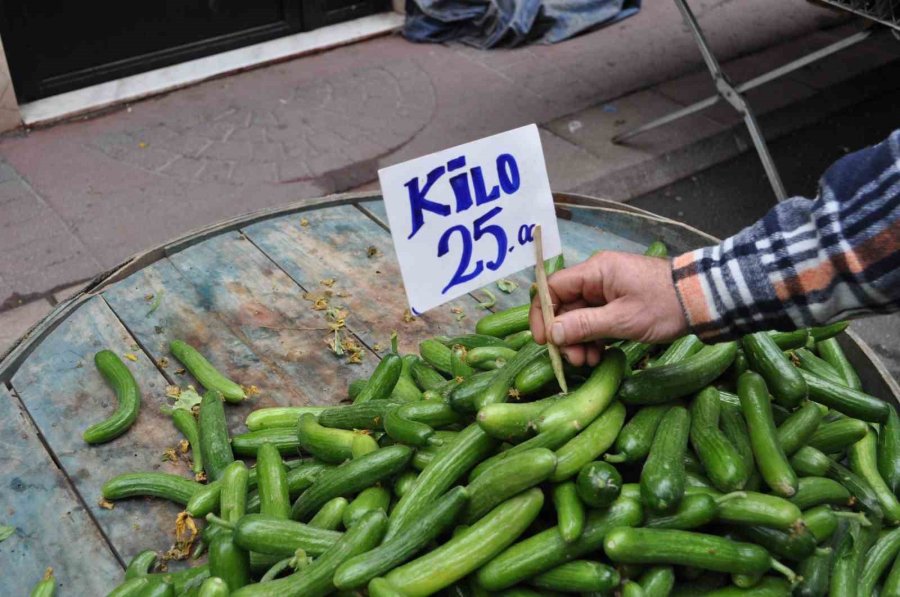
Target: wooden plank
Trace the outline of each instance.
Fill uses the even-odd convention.
[[[496,303],[490,311],[497,311],[521,305],[529,302],[529,289],[534,280],[533,270],[528,268],[507,278],[518,285],[518,289],[508,294],[500,291],[496,284],[492,283],[470,294],[471,300],[476,303],[477,310],[476,319],[482,316],[488,312],[477,305],[478,302],[486,301],[487,297],[483,291],[489,290],[496,298]],[[385,230],[389,230],[386,212],[382,200],[370,200],[358,204],[359,209],[381,225]],[[474,322],[469,320],[468,327],[470,331],[474,328]],[[390,254],[395,257],[395,251],[391,242],[390,247]]]
[[[3,495],[0,524],[15,527],[15,533],[0,545],[0,595],[22,595],[39,580],[48,566],[53,567],[58,586],[66,595],[103,595],[121,580],[123,569],[68,482],[41,444],[36,431],[16,399],[0,384],[0,444],[4,456],[0,463],[0,486]]]
[[[159,410],[165,402],[166,379],[160,374],[149,357],[139,350],[135,341],[100,297],[94,297],[63,321],[32,353],[12,378],[12,385],[45,438],[48,445],[111,542],[119,558],[126,561],[143,549],[166,550],[173,544],[174,521],[181,507],[161,500],[126,500],[117,503],[113,510],[105,510],[98,505],[102,484],[116,474],[143,471],[159,471],[191,476],[186,463],[163,462],[162,455],[165,449],[176,444],[180,437],[167,416]],[[128,433],[106,444],[91,447],[82,440],[82,432],[90,425],[108,416],[116,407],[115,396],[94,366],[93,355],[101,349],[110,349],[119,355],[132,354],[137,360],[122,359],[130,369],[141,389],[142,405],[139,417]]]
[[[304,289],[317,294],[327,289],[320,281],[334,279],[333,292],[347,293],[344,297],[333,296],[331,303],[346,308],[348,326],[370,347],[379,345],[382,354],[390,348],[390,334],[397,330],[402,351],[415,351],[419,341],[438,334],[453,335],[470,332],[482,310],[468,300],[453,301],[410,321],[403,319],[407,306],[398,264],[388,232],[352,206],[339,206],[302,214],[308,224],[302,227],[298,216],[289,216],[261,222],[244,229],[244,233]],[[465,317],[460,321],[452,310],[458,308]],[[369,255],[370,248],[375,248],[375,255]]]
[[[216,313],[205,309],[202,298],[192,284],[182,276],[168,260],[163,259],[112,285],[103,292],[103,296],[117,316],[140,343],[143,349],[159,364],[163,358],[161,369],[171,383],[184,387],[189,383],[197,384],[190,376],[176,374],[182,365],[169,353],[169,341],[176,339],[184,340],[199,349],[212,364],[231,378],[246,387],[255,386],[260,392],[238,406],[230,406],[226,410],[232,432],[243,431],[242,424],[245,417],[253,409],[269,406],[307,403],[310,399],[288,374],[269,359],[268,355],[255,353],[241,333],[230,329]],[[151,303],[146,297],[151,295],[159,301]]]
[[[313,310],[313,303],[302,298],[303,290],[249,240],[236,232],[230,232],[206,240],[171,256],[169,260],[194,287],[199,295],[198,308],[212,312],[245,339],[256,355],[263,355],[283,371],[309,398],[309,404],[332,404],[346,396],[346,388],[350,380],[370,374],[377,362],[374,354],[364,349],[362,364],[348,364],[346,358],[339,358],[330,351],[325,341],[329,333],[324,311]]]

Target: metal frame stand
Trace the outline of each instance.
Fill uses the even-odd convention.
[[[741,84],[735,85],[721,68],[686,0],[674,0],[691,32],[713,79],[718,95],[709,97],[631,130],[621,133],[613,138],[613,143],[621,143],[637,135],[703,110],[716,104],[722,98],[735,109],[742,117],[758,154],[777,200],[782,202],[787,196],[777,168],[770,154],[763,134],[752,110],[743,93],[863,41],[871,36],[871,29],[864,30]]]

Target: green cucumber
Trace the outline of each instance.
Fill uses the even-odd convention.
[[[530,329],[508,335],[504,338],[504,342],[509,349],[518,350],[534,338]]]
[[[227,522],[234,523],[244,515],[246,510],[247,493],[249,481],[249,471],[243,461],[235,461],[226,468],[220,481],[221,485],[220,494],[220,517]],[[257,467],[257,478],[260,470],[258,460]]]
[[[205,470],[210,481],[214,481],[220,478],[226,467],[234,461],[234,456],[231,448],[227,424],[225,418],[224,407],[221,394],[214,390],[210,390],[203,394],[200,406],[198,421],[200,436],[200,447]]]
[[[165,581],[155,582],[148,585],[138,593],[139,597],[175,597],[175,591],[173,586],[169,583]]]
[[[621,343],[617,348],[622,351],[625,356],[626,362],[629,368],[636,368],[651,350],[654,347],[650,344],[629,340]]]
[[[792,356],[800,368],[837,384],[843,385],[844,381],[840,373],[836,370],[828,363],[807,349],[803,348],[793,351]]]
[[[303,520],[315,512],[328,501],[336,497],[350,495],[362,490],[384,480],[405,469],[412,456],[412,450],[406,446],[394,445],[385,447],[364,456],[349,461],[335,468],[322,472],[316,479],[312,486],[305,490],[293,504],[291,517],[296,520]]]
[[[587,560],[576,560],[561,565],[533,577],[527,581],[533,586],[552,591],[560,591],[568,593],[589,593],[610,591],[620,584],[620,574],[609,565]]]
[[[637,564],[669,564],[695,567],[712,571],[752,575],[764,573],[772,567],[773,560],[765,549],[754,544],[734,541],[720,536],[681,530],[620,527],[610,530],[604,541],[604,551],[613,562]]]
[[[461,518],[464,524],[472,524],[481,518],[503,501],[548,479],[557,465],[557,456],[548,449],[537,448],[519,453],[503,461],[501,465],[491,467],[471,482],[467,487],[469,498],[467,507]]]
[[[545,355],[526,366],[516,377],[514,385],[516,390],[520,395],[525,396],[536,393],[550,383],[556,380],[549,355]]]
[[[211,577],[204,580],[197,591],[196,597],[228,597],[230,593],[228,585],[225,581],[217,577]]]
[[[650,452],[641,472],[640,481],[642,501],[653,511],[666,511],[677,507],[684,493],[685,481],[684,455],[687,448],[690,429],[690,414],[684,407],[674,406],[669,411],[657,429]]]
[[[469,366],[485,369],[497,369],[497,361],[507,362],[516,356],[517,351],[503,346],[485,346],[469,349],[466,355],[466,362]]]
[[[835,548],[840,537],[834,536],[831,544],[827,549],[819,550],[799,564],[797,571],[801,579],[799,583],[794,586],[793,593],[797,597],[823,597],[827,594]]]
[[[364,432],[356,433],[351,442],[351,457],[355,459],[380,449],[380,443],[371,435]]]
[[[777,346],[783,351],[802,348],[806,345],[810,337],[809,330],[805,328],[791,331],[772,331],[766,332]]]
[[[769,576],[760,577],[759,583],[749,588],[730,587],[720,588],[709,592],[703,593],[704,597],[788,597],[791,593],[791,584],[785,579]]]
[[[625,407],[617,401],[612,404],[586,428],[556,450],[557,463],[556,468],[550,478],[551,481],[560,482],[576,475],[586,465],[603,454],[612,444],[622,427],[625,416]],[[572,428],[563,426],[543,432],[548,434],[563,433]]]
[[[409,491],[416,481],[417,475],[414,471],[407,471],[398,476],[394,483],[393,490],[394,493],[398,498],[401,497]]]
[[[298,442],[304,451],[325,462],[334,463],[340,463],[352,457],[352,446],[354,438],[357,434],[352,431],[342,429],[326,428],[317,421],[316,417],[310,414],[305,414],[300,417],[298,425]]]
[[[317,528],[299,522],[258,514],[247,514],[235,524],[233,534],[234,540],[237,545],[248,551],[285,557],[294,555],[296,549],[303,549],[308,555],[316,556],[325,552],[341,538],[342,534],[335,531]]]
[[[747,470],[751,471],[751,480],[760,476],[756,471],[754,457],[748,429],[740,407],[739,398],[736,406],[722,401],[720,412],[720,422],[722,431],[739,454]],[[750,487],[749,479],[746,487]],[[720,390],[720,399],[723,394]]]
[[[878,468],[882,477],[895,495],[900,493],[900,418],[895,409],[891,409],[886,422],[880,429],[878,434],[877,451]]]
[[[383,543],[371,551],[355,556],[341,564],[335,572],[334,583],[337,588],[347,590],[365,586],[369,581],[401,564],[423,549],[454,524],[467,502],[468,492],[459,486],[452,489],[439,499],[432,508],[425,512],[422,517],[409,526],[405,533]]]
[[[552,493],[553,504],[557,515],[557,525],[564,541],[570,543],[578,539],[583,532],[585,519],[585,507],[579,496],[574,482],[567,481],[553,486]]]
[[[458,412],[463,413],[472,413],[477,411],[476,399],[486,391],[493,381],[498,373],[498,370],[480,372],[461,382],[454,382],[447,395],[451,407]]]
[[[544,399],[531,402],[512,402],[491,404],[479,409],[477,416],[477,421],[480,427],[488,434],[498,439],[507,441],[522,440],[533,434],[536,429],[536,423],[541,413],[553,404],[561,399],[563,395],[555,395]]]
[[[277,448],[271,444],[264,444],[259,448],[256,467],[257,471],[257,491],[259,495],[261,514],[286,519],[290,517],[291,508],[286,471]]]
[[[644,526],[651,528],[690,530],[707,524],[716,518],[717,510],[717,504],[713,496],[703,493],[697,493],[684,496],[675,512],[668,514],[658,514],[648,513]]]
[[[738,394],[740,399],[742,412],[747,423],[755,462],[764,481],[775,493],[783,497],[789,497],[796,493],[797,485],[797,477],[778,442],[766,383],[760,375],[752,371],[747,371],[738,379]]]
[[[552,450],[558,449],[575,436],[574,430],[568,427],[564,427],[557,431],[541,433],[509,448],[496,453],[492,456],[484,460],[474,467],[470,475],[470,480],[478,477],[483,471],[508,458],[521,452],[535,448],[544,448]]]
[[[648,364],[648,368],[672,364],[679,362],[699,352],[704,346],[703,342],[694,334],[689,334],[676,340],[657,358]]]
[[[866,436],[869,431],[869,425],[857,419],[847,417],[821,425],[809,439],[807,444],[827,454],[832,454],[845,451],[850,446]]]
[[[742,340],[742,346],[746,355],[751,369],[762,376],[775,401],[787,408],[793,408],[797,406],[807,397],[808,391],[807,385],[802,376],[767,332],[758,332],[745,336]]]
[[[495,449],[498,442],[489,436],[476,424],[472,424],[467,427],[450,443],[442,448],[419,475],[414,486],[398,502],[391,514],[386,539],[390,539],[424,512],[432,502],[449,489],[458,479]]]
[[[810,399],[848,416],[870,422],[883,423],[887,421],[891,405],[877,398],[856,390],[848,388],[819,377],[807,371],[799,369],[808,386]]]
[[[99,444],[108,442],[122,435],[128,430],[138,417],[141,403],[140,391],[135,380],[127,366],[115,353],[109,350],[103,350],[95,354],[94,359],[96,367],[102,376],[115,392],[118,403],[116,411],[108,418],[87,428],[82,435],[84,441],[90,444]]]
[[[551,431],[564,426],[572,426],[577,432],[585,428],[606,409],[615,395],[624,374],[625,364],[624,354],[615,348],[607,351],[601,363],[593,371],[585,383],[541,413],[537,426],[539,432]]]
[[[895,525],[900,523],[900,502],[879,473],[877,462],[876,436],[874,430],[868,430],[863,438],[849,447],[849,454],[850,470],[864,480],[870,487],[876,496],[886,519],[890,523]]]
[[[838,342],[835,338],[831,338],[822,340],[816,342],[816,350],[821,358],[830,364],[839,374],[843,381],[843,385],[858,391],[862,391],[862,385],[859,377],[854,368],[845,355]]]
[[[649,453],[654,435],[659,424],[671,406],[670,404],[661,404],[641,407],[624,426],[616,438],[614,446],[617,452],[603,456],[610,463],[633,462],[644,459]]]
[[[512,545],[480,569],[477,574],[478,585],[489,591],[497,591],[505,589],[566,562],[589,554],[593,554],[602,547],[605,536],[615,527],[632,526],[640,524],[642,517],[642,510],[639,501],[628,498],[620,498],[606,511],[593,511],[589,513],[581,537],[573,543],[565,543],[557,527],[550,528]]]
[[[368,380],[364,378],[360,378],[349,382],[347,394],[351,401],[356,398],[366,385]]]
[[[840,483],[849,490],[859,506],[874,520],[881,520],[884,516],[878,493],[873,488],[866,479],[849,469],[833,460],[814,448],[806,446],[795,454],[795,458],[803,453],[802,457],[814,465],[816,476],[827,476]],[[863,462],[866,467],[869,463]],[[864,456],[863,461],[868,459]]]
[[[291,428],[283,427],[278,427],[249,432],[233,436],[231,440],[231,448],[234,455],[241,456],[256,457],[262,445],[269,445],[273,447],[281,454],[287,456],[296,455],[300,447],[300,442],[296,426]]]
[[[735,491],[744,487],[751,473],[738,451],[719,428],[721,406],[718,389],[709,387],[699,393],[691,403],[690,412],[691,416],[690,443],[699,458],[708,477],[716,488],[725,492]]]
[[[779,444],[786,456],[790,456],[809,442],[810,438],[816,433],[824,416],[820,407],[812,402],[806,401],[785,420],[777,429],[776,437]]]
[[[504,339],[498,337],[475,333],[477,334],[467,334],[448,338],[443,342],[446,346],[451,347],[458,345],[468,350],[483,348],[510,348]]]
[[[336,530],[340,528],[343,523],[343,514],[349,504],[348,500],[343,497],[337,497],[326,502],[310,520],[308,526],[319,529],[330,530]]]
[[[344,511],[343,516],[343,521],[344,527],[348,529],[358,522],[367,512],[379,510],[386,515],[391,501],[391,493],[386,489],[377,485],[365,489],[358,494]]]
[[[650,404],[659,404],[697,392],[718,378],[731,364],[735,357],[738,345],[734,342],[727,342],[705,347],[695,354],[677,363],[649,368],[624,380],[619,391],[618,398],[627,405]]]
[[[782,497],[750,491],[736,493],[730,496],[723,496],[717,499],[718,506],[716,516],[719,521],[734,525],[763,526],[784,530],[788,530],[795,527],[800,523],[802,512],[797,506]]]
[[[895,560],[882,586],[881,595],[887,596],[900,594],[900,555]]]
[[[643,590],[645,597],[667,597],[673,589],[675,584],[675,574],[673,568],[669,566],[654,566],[643,572],[639,579],[639,583]]]
[[[185,506],[192,496],[203,487],[200,483],[174,474],[154,472],[140,472],[120,474],[105,482],[101,488],[101,492],[104,499],[112,501],[134,497],[159,497]]]
[[[29,593],[30,597],[54,597],[56,594],[57,583],[52,568],[48,567],[45,572],[41,580],[34,585]]]
[[[150,586],[151,582],[146,578],[143,577],[139,578],[127,579],[107,594],[107,597],[135,597],[142,594],[144,589]]]
[[[400,356],[393,353],[388,353],[378,364],[363,389],[354,399],[354,404],[364,403],[373,400],[381,400],[389,398],[401,375],[403,364]]]
[[[351,430],[363,429],[376,430],[382,429],[384,416],[387,410],[403,403],[391,400],[379,400],[357,404],[328,408],[322,411],[317,418],[319,424],[325,427],[336,429]],[[299,416],[294,425],[295,430],[299,420]]]
[[[472,376],[475,371],[467,362],[467,349],[459,345],[453,345],[451,348],[451,373],[454,378],[459,379],[466,379]]]
[[[181,409],[174,409],[171,413],[174,426],[179,430],[188,442],[191,450],[192,466],[192,470],[195,474],[199,474],[203,472],[203,465],[202,454],[200,449],[199,428],[197,421],[192,411]]]
[[[251,583],[249,555],[247,551],[235,543],[231,533],[222,533],[213,540],[208,548],[209,569],[211,577],[221,578],[226,584],[231,592]]]
[[[417,355],[410,354],[401,357],[401,373],[390,394],[390,399],[402,402],[407,402],[421,400],[423,395],[422,391],[418,387],[412,375],[412,367],[415,362],[422,361]]]
[[[422,359],[429,365],[438,371],[448,376],[452,376],[451,355],[451,349],[436,339],[428,339],[421,342],[418,348]]]
[[[286,595],[301,595],[305,597],[322,597],[334,591],[335,587],[333,582],[336,569],[352,557],[375,548],[380,542],[386,526],[386,519],[383,513],[377,511],[368,513],[330,548],[312,563],[287,577],[247,586],[232,594],[232,597],[280,597]]]
[[[420,359],[411,363],[410,367],[413,378],[418,386],[423,390],[435,390],[447,382],[446,378],[424,361],[424,360]]]
[[[141,551],[131,559],[125,571],[125,580],[129,579],[143,577],[150,573],[150,569],[155,565],[158,559],[158,555],[156,551],[152,550]]]
[[[529,315],[531,303],[511,308],[484,316],[476,324],[476,332],[480,334],[498,337],[500,338],[529,329]]]
[[[608,508],[619,496],[623,485],[622,478],[617,469],[608,463],[599,461],[595,461],[584,465],[578,473],[576,480],[576,491],[581,500],[591,508]]]
[[[384,427],[387,434],[390,438],[397,442],[419,447],[423,447],[440,440],[434,439],[434,429],[429,425],[422,422],[411,420],[403,416],[402,406],[397,406],[385,412],[384,421]]]
[[[434,593],[450,585],[489,562],[511,544],[527,529],[538,515],[543,504],[543,493],[536,487],[502,503],[466,530],[429,553],[390,571],[384,578],[392,586],[409,597],[423,597]]]
[[[820,477],[825,476],[828,472],[830,464],[830,459],[818,450],[809,446],[804,446],[791,457],[790,463],[793,469],[800,475],[805,476]]]
[[[833,597],[867,597],[859,591],[860,585],[860,576],[867,553],[876,540],[881,525],[872,525],[868,527],[864,527],[855,522],[851,522],[848,531],[844,536],[835,553],[831,583],[829,589],[829,595]]]
[[[239,403],[248,398],[245,390],[238,384],[228,378],[214,367],[203,355],[190,345],[180,340],[172,340],[169,346],[171,352],[176,359],[181,362],[196,380],[207,390],[221,393],[227,402]]]
[[[822,326],[809,328],[810,336],[817,342],[829,339],[838,335],[849,327],[849,321],[840,321],[838,322]]]
[[[808,529],[800,527],[790,532],[763,526],[743,526],[737,533],[742,538],[763,547],[775,557],[796,562],[800,562],[813,555],[816,549],[816,539]]]
[[[475,397],[474,403],[476,410],[490,404],[504,402],[508,399],[510,391],[514,385],[516,376],[529,364],[547,352],[547,346],[530,343],[521,348],[514,357],[503,366],[495,371],[491,382],[485,390]]]
[[[802,510],[815,506],[826,504],[845,507],[850,505],[851,494],[845,487],[836,481],[827,477],[808,476],[799,478],[797,493],[789,500]]]

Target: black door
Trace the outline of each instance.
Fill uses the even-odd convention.
[[[132,2],[117,0],[90,0],[83,2],[60,0],[0,0],[0,32],[19,101],[25,102],[133,74],[349,19],[382,10],[386,3],[382,0],[158,0]]]

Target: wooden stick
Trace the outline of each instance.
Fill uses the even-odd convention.
[[[541,229],[541,225],[536,225],[534,229],[534,242],[537,262],[535,268],[537,289],[540,299],[549,355],[556,378],[563,393],[567,393],[568,389],[564,374],[562,360],[558,347],[552,343],[547,326],[554,318],[554,310],[548,284],[546,272],[544,268],[544,262]]]

